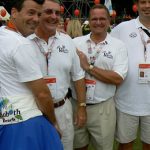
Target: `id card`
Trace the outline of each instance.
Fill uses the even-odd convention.
[[[95,88],[96,84],[96,81],[94,80],[89,79],[85,79],[86,87],[87,91],[86,92],[86,100],[88,101],[92,101],[94,97]]]
[[[49,88],[52,95],[52,98],[55,99],[56,99],[56,78],[54,77],[44,77],[44,81],[45,80],[48,87]]]
[[[139,70],[138,75],[139,81],[138,79],[139,83],[148,83],[150,80],[150,64],[148,63],[142,63],[144,64],[139,64]]]

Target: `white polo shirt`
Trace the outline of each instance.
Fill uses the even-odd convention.
[[[111,70],[117,73],[124,79],[127,73],[128,65],[127,51],[124,44],[119,40],[112,37],[108,34],[107,35],[106,39],[102,42],[97,44],[97,45],[93,42],[92,41],[90,37],[91,34],[88,34],[88,35],[75,38],[74,41],[78,49],[82,51],[89,57],[88,48],[89,50],[88,42],[92,43],[91,44],[91,47],[93,52],[96,53],[96,49],[102,44],[100,43],[105,43],[105,44],[101,50],[95,62],[94,66],[96,66],[102,69],[109,70]],[[116,90],[116,86],[111,84],[107,84],[100,81],[96,79],[94,79],[96,81],[96,85],[94,93],[94,97],[92,101],[88,101],[87,99],[87,103],[98,103],[102,101],[104,101],[114,96]],[[93,79],[94,78],[89,76],[89,75],[86,75],[86,77],[88,76],[88,80],[89,78]]]
[[[38,62],[35,56],[34,48],[32,45],[31,41],[30,41],[19,34],[15,32],[5,29],[5,27],[1,27],[0,30],[0,125],[3,124],[8,124],[20,122],[36,116],[42,115],[41,111],[38,109],[34,99],[34,97],[30,90],[25,86],[24,82],[26,82],[36,80],[42,78],[42,75],[39,66],[37,62]]]
[[[43,40],[39,38],[34,34],[30,35],[28,38],[32,40],[32,44],[33,43],[36,50],[38,59],[40,60],[39,62],[44,76],[48,76],[56,79],[56,83],[54,87],[53,85],[53,89],[50,88],[51,94],[52,92],[52,97],[54,97],[54,101],[59,101],[59,100],[64,98],[67,93],[68,89],[70,86],[70,80],[76,81],[80,79],[84,78],[84,73],[81,67],[80,68],[80,63],[78,55],[77,55],[75,46],[71,38],[67,35],[62,33],[56,32],[55,36],[49,38],[48,43],[48,44]],[[49,54],[48,59],[48,72],[47,70],[47,66],[46,57],[43,53],[42,51],[47,52],[51,47],[51,54]],[[55,37],[55,41],[54,39]]]
[[[127,77],[124,82],[124,83],[119,86],[116,95],[116,107],[121,111],[125,113],[133,115],[138,116],[150,115],[150,83],[144,84],[142,84],[138,83],[138,69],[139,63],[143,63],[145,62],[144,57],[144,46],[142,42],[139,30],[140,27],[146,28],[140,23],[139,18],[136,19],[133,19],[129,21],[124,22],[115,27],[112,31],[112,36],[116,37],[125,42],[127,47],[129,60],[129,68]],[[145,40],[147,40],[148,36],[144,33],[143,32]]]

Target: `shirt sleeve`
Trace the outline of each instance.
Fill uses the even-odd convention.
[[[119,39],[120,35],[119,30],[120,26],[119,25],[115,27],[111,30],[110,35],[111,33],[111,37],[112,36],[118,39]]]
[[[27,45],[27,43],[25,44],[20,44],[20,46],[18,46],[16,50],[14,56],[13,54],[13,59],[16,69],[18,76],[18,80],[21,82],[26,82],[36,80],[42,78],[42,74],[39,66],[38,59],[37,59],[35,51],[33,45],[29,43]]]
[[[121,43],[119,48],[116,54],[115,62],[113,68],[113,70],[117,73],[124,79],[126,77],[128,69],[128,55],[127,50],[125,44]]]
[[[73,64],[71,72],[72,77],[73,81],[76,81],[81,79],[85,77],[85,73],[81,67],[80,65],[80,61],[76,51],[76,48],[73,42],[72,43],[72,52],[73,58],[72,56],[73,60],[73,63],[71,64]]]

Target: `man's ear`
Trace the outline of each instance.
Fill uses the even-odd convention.
[[[11,16],[14,20],[15,19],[18,13],[18,10],[16,8],[12,8],[11,11]]]

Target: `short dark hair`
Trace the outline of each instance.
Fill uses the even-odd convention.
[[[101,4],[97,4],[95,5],[92,7],[91,7],[89,15],[89,19],[90,18],[90,14],[92,10],[97,9],[102,9],[106,10],[108,18],[110,19],[110,14],[108,9],[105,5]]]
[[[11,13],[11,9],[14,8],[15,8],[19,11],[21,11],[21,10],[23,7],[23,5],[26,0],[10,0],[9,4],[9,8],[6,10],[10,13]],[[44,0],[32,0],[35,2],[40,5],[41,5],[46,1]]]

